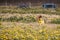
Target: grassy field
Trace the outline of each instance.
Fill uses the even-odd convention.
[[[60,26],[57,26],[55,29],[47,28],[47,26],[37,26],[35,27],[31,25],[29,26],[23,25],[17,26],[15,25],[18,25],[13,23],[14,26],[11,26],[10,24],[10,28],[8,24],[7,27],[5,24],[5,26],[1,24],[3,23],[0,23],[0,40],[60,40]]]
[[[60,15],[60,8],[53,9],[49,9],[39,8],[25,8],[13,7],[5,6],[7,7],[1,6],[0,7],[0,14],[3,13],[7,14],[5,13],[11,13],[11,14],[15,13],[22,14],[31,14],[29,13],[35,14],[39,13],[39,14],[43,13],[41,14],[53,14]]]
[[[60,40],[60,8],[53,9],[49,9],[37,8],[23,8],[25,9],[16,7],[11,7],[5,6],[7,7],[1,6],[0,7],[0,40]],[[44,19],[45,23],[41,25],[39,24],[37,18],[39,15],[42,15],[43,19]]]

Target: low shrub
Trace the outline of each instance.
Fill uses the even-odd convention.
[[[28,22],[26,23],[31,22],[36,22],[36,19],[33,17],[29,16],[23,17],[18,17],[18,18],[15,16],[11,16],[13,17],[5,18],[0,18],[0,21],[5,21],[9,22],[7,21],[14,22],[20,22],[18,21],[23,22]]]
[[[36,22],[36,19],[34,17],[30,16],[26,16],[25,18],[24,16],[23,22]]]
[[[60,24],[60,18],[58,19],[53,19],[51,22],[51,23]]]

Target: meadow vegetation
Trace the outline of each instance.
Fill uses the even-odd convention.
[[[24,25],[21,26],[20,23],[19,26],[16,26],[17,24],[14,24],[14,26],[11,26],[10,24],[8,24],[9,26],[5,26],[1,24],[5,24],[1,22],[11,22],[13,24],[12,22],[32,23],[32,22],[37,22],[36,18],[34,16],[20,16],[20,17],[17,17],[17,16],[11,16],[9,17],[8,16],[5,18],[5,16],[2,15],[2,16],[0,16],[0,40],[60,40],[60,26],[57,26],[55,29],[48,28],[48,27],[44,25],[44,26],[39,25],[39,26],[34,27],[34,26],[30,25],[30,26],[24,26]],[[25,8],[23,9],[23,8],[18,8],[18,7],[8,7],[7,5],[5,8],[4,6],[0,6],[0,14],[4,14],[4,15],[8,13],[10,14],[12,14],[12,15],[16,13],[19,13],[19,14],[27,14],[28,13],[28,14],[33,14],[34,13],[34,14],[56,14],[56,15],[60,15],[60,8],[57,8],[55,9],[55,12],[51,12],[51,10],[50,9],[43,9],[43,8]],[[52,20],[50,19],[51,20],[50,23],[60,24],[60,18],[57,19],[56,18],[53,19]],[[4,14],[4,13],[6,13]],[[50,26],[48,25],[48,26]],[[38,27],[36,28],[36,27]],[[47,20],[46,20],[47,21]],[[35,24],[36,25],[36,24]]]
[[[26,23],[31,22],[36,22],[36,18],[35,18],[31,16],[27,16],[23,17],[24,16],[19,17],[15,16],[10,16],[12,17],[6,18],[0,17],[0,22],[5,22],[3,21],[8,22],[28,22]]]
[[[44,26],[41,28],[41,25],[40,28],[38,27],[37,26],[38,29],[33,29],[33,26],[23,26],[25,27],[17,26],[9,27],[5,27],[2,25],[0,25],[0,40],[60,40],[60,30],[59,26],[60,27],[59,25],[56,29],[48,29]],[[59,28],[59,29],[58,29],[58,28]]]
[[[13,13],[26,14],[31,14],[29,13],[35,14],[39,13],[39,14],[43,13],[41,14],[53,14],[60,15],[60,8],[52,9],[53,10],[41,8],[25,8],[13,7],[5,6],[7,7],[1,6],[0,9],[0,13],[9,13],[13,14]]]
[[[60,24],[60,18],[55,19],[51,20],[51,23],[58,24]]]

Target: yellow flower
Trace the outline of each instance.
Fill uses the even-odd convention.
[[[40,32],[44,31],[42,30],[38,31]]]
[[[54,33],[59,33],[59,31],[54,31]]]

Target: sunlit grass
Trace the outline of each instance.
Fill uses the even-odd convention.
[[[53,9],[49,9],[39,8],[24,8],[12,7],[8,7],[10,6],[4,7],[5,6],[1,7],[0,5],[0,13],[12,13],[10,14],[14,13],[25,14],[29,13],[27,14],[31,13],[34,14],[38,13],[39,15],[40,13],[45,14],[56,14],[60,15],[60,9],[59,11],[60,8]],[[55,9],[55,13],[54,11]],[[51,12],[52,11],[54,12]]]
[[[51,20],[51,23],[58,24],[60,24],[60,18],[56,18],[56,19]]]
[[[4,26],[5,25],[1,22],[18,22],[21,21],[26,23],[27,21],[27,23],[31,22],[33,24],[32,22],[36,22],[36,19],[34,17],[30,16],[22,17],[22,16],[18,18],[19,17],[14,16],[10,16],[12,17],[6,18],[0,17],[0,40],[60,40],[60,26],[57,26],[56,29],[51,29],[46,27],[48,26],[45,26],[45,25],[41,27],[42,26],[36,26],[36,27],[29,25],[31,26],[25,26],[24,23],[21,27],[19,23],[19,27],[17,24],[12,23],[12,25],[9,24]],[[24,9],[15,7],[9,7],[5,6],[7,7],[2,6],[4,7],[0,6],[0,13],[6,13],[4,14],[8,13],[12,13],[10,14],[17,13],[22,14],[33,13],[31,14],[35,13],[34,14],[38,13],[49,14],[59,14],[60,16],[60,9],[56,9],[55,8],[56,12],[52,12],[48,9],[38,8],[29,8],[25,9],[27,8]],[[52,23],[60,24],[60,19],[55,19],[57,20],[53,19],[55,20],[51,19],[53,20],[50,19]],[[5,24],[6,24],[7,23],[5,23]],[[3,25],[2,26],[2,24],[3,24]],[[13,27],[13,25],[14,25],[14,26]],[[16,27],[16,25],[17,25],[17,26]],[[24,25],[24,26],[23,27],[23,25]],[[34,28],[33,29],[33,27],[34,27]]]
[[[39,29],[33,29],[33,25],[32,27],[30,26],[20,27],[22,26],[15,26],[11,27],[6,27],[0,28],[0,40],[60,40],[60,30],[56,29],[55,30],[47,29],[45,26],[41,28],[36,27]],[[0,27],[1,27],[1,26],[0,25]]]

